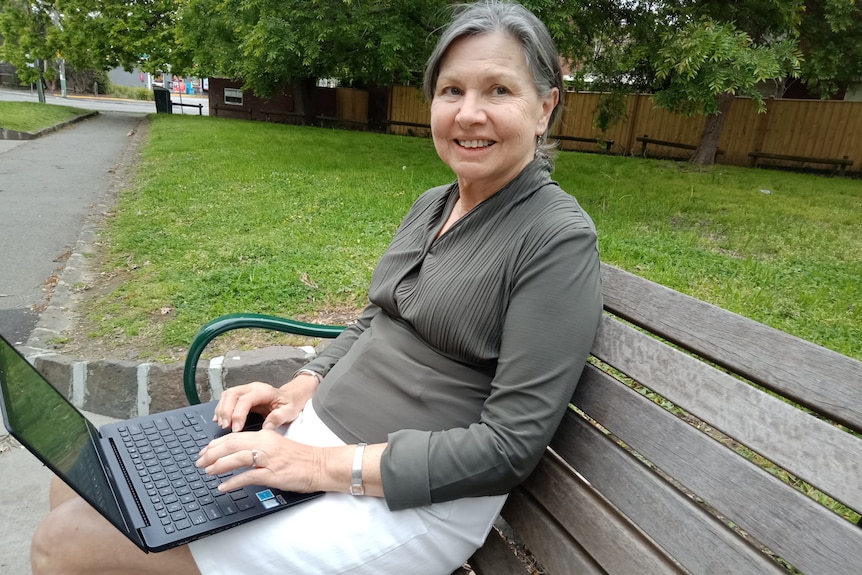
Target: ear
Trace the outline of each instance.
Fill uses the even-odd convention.
[[[560,99],[559,89],[555,87],[551,89],[547,95],[540,100],[542,110],[542,114],[536,128],[536,135],[539,136],[543,135],[547,129],[550,118],[552,113],[558,104]]]

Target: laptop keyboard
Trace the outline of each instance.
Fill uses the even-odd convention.
[[[135,470],[146,488],[146,495],[155,508],[158,518],[166,533],[170,534],[254,507],[256,502],[241,488],[227,493],[218,492],[217,486],[234,473],[212,476],[194,466],[200,451],[211,439],[203,430],[201,416],[191,413],[181,415],[172,415],[139,424],[131,424],[119,427],[120,435],[133,461]]]

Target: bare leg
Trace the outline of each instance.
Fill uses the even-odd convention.
[[[68,500],[79,497],[76,492],[56,476],[54,476],[51,481],[49,492],[49,505],[51,510],[52,510]]]
[[[145,554],[89,505],[56,478],[51,487],[51,510],[34,535],[31,550],[32,571],[34,575],[115,574],[173,574],[194,575],[199,573],[190,551],[186,546],[159,553]]]

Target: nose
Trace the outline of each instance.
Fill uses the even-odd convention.
[[[486,118],[484,101],[481,96],[472,91],[468,91],[461,100],[461,105],[455,119],[458,124],[462,127],[483,123]]]

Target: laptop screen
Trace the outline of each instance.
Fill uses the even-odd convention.
[[[95,442],[97,432],[81,413],[76,409],[15,350],[4,338],[0,335],[0,400],[7,429],[45,464],[92,505],[99,509],[115,525],[124,530],[126,525],[100,459]]]

